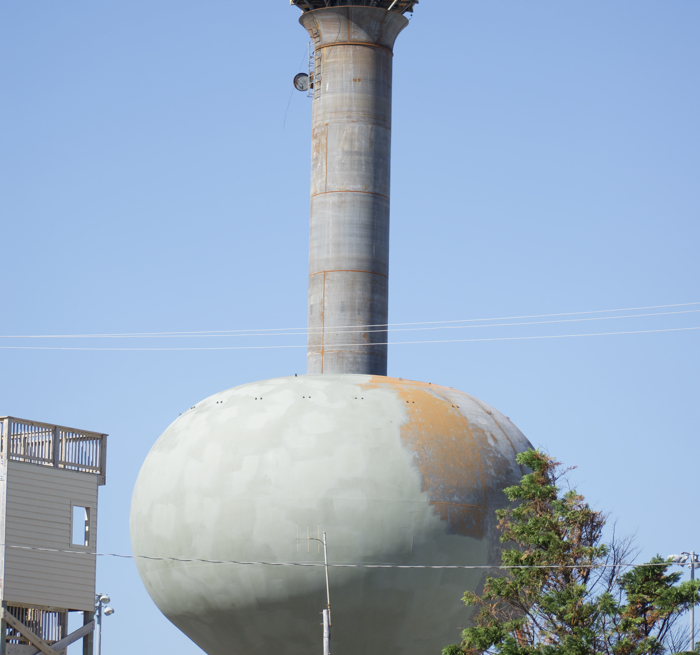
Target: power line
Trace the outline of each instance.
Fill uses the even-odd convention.
[[[377,563],[373,564],[342,563],[338,564],[328,564],[329,568],[399,569],[475,569],[480,570],[499,569],[503,570],[516,569],[582,569],[661,566],[668,566],[668,563],[644,564],[623,563],[613,564],[548,565],[406,565]],[[9,548],[34,551],[100,557],[110,557],[122,559],[193,563],[246,565],[277,566],[315,568],[321,568],[326,566],[324,562],[315,563],[303,562],[278,562],[258,561],[214,560],[198,558],[185,558],[119,554],[113,553],[91,553],[83,551],[76,551],[4,544]]]
[[[137,333],[72,334],[38,335],[0,335],[0,338],[29,338],[33,339],[50,338],[139,338],[162,337],[215,336],[261,336],[256,333],[278,333],[294,329],[292,335],[322,332],[324,328],[295,328],[270,328],[206,331],[188,331]],[[389,328],[409,326],[448,325],[459,323],[466,323],[543,318],[584,315],[682,307],[700,305],[700,302],[690,302],[652,306],[571,312],[489,318],[461,319],[437,321],[393,323],[370,325],[334,326],[333,330],[341,330],[360,329],[365,332],[367,328]],[[666,313],[656,313],[642,316],[667,315]],[[682,313],[686,312],[670,312],[667,314]]]
[[[580,334],[529,336],[462,339],[380,342],[365,344],[333,344],[333,348],[348,347],[370,347],[382,345],[406,345],[487,342],[554,339],[606,336],[659,333],[700,330],[700,326],[692,327],[598,333]],[[0,346],[4,350],[33,350],[56,351],[89,351],[112,352],[160,352],[183,351],[215,351],[289,349],[309,348],[307,344],[298,344],[296,345],[241,346],[199,347],[128,348],[94,347],[65,347],[43,346]]]
[[[537,325],[624,319],[699,313],[700,309],[693,309],[670,312],[661,312],[615,316],[606,316],[513,323],[491,323],[479,325],[447,325],[426,327],[380,329],[350,329],[334,327],[319,328],[317,334],[335,332],[342,334],[365,333],[379,333],[438,330],[469,329]],[[105,336],[95,335],[87,335],[83,338],[213,338],[273,336],[307,336],[308,333],[300,332],[265,332],[263,333],[186,334],[116,335]],[[15,335],[13,336],[0,336],[0,338],[17,339],[56,338],[82,338],[84,337],[80,335],[57,335],[53,336]]]

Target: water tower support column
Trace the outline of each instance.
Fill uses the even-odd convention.
[[[312,37],[316,53],[312,129],[312,150],[308,343],[307,370],[309,374],[349,373],[383,375],[387,373],[387,332],[383,329],[388,319],[392,58],[395,39],[408,22],[402,14],[377,7],[345,6],[319,9],[303,14],[300,21]]]

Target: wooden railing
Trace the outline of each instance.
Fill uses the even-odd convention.
[[[10,460],[95,474],[99,476],[99,484],[106,484],[106,457],[107,435],[103,434],[10,417],[0,417],[0,452]]]
[[[31,608],[8,606],[7,611],[38,636],[50,645],[64,638],[68,632],[68,611],[55,611]],[[26,650],[32,652],[28,647],[31,643],[18,631],[8,626],[5,637],[7,645],[25,646]]]

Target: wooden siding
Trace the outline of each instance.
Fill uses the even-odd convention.
[[[90,611],[94,610],[95,578],[95,555],[97,528],[97,505],[98,475],[11,461],[7,463],[5,523],[5,544],[38,548],[81,551],[77,553],[44,552],[5,547],[5,582],[2,597],[7,603],[27,604]],[[90,508],[90,542],[88,548],[71,544],[73,505]]]

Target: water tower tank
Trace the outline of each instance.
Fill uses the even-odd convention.
[[[514,458],[530,444],[506,416],[476,398],[444,386],[387,377],[389,198],[392,62],[394,42],[417,0],[355,0],[294,0],[314,45],[311,212],[308,374],[241,385],[206,399],[176,419],[156,442],[141,470],[132,500],[131,531],[134,554],[167,559],[137,559],[139,572],[150,595],[166,617],[210,655],[303,654],[321,652],[320,612],[327,604],[322,552],[311,538],[327,532],[330,563],[353,565],[330,568],[333,652],[337,655],[426,655],[456,641],[468,617],[460,601],[463,591],[480,587],[484,571],[459,569],[372,568],[376,565],[487,565],[498,561],[499,543],[494,511],[507,503],[502,488],[517,483],[523,474]]]

